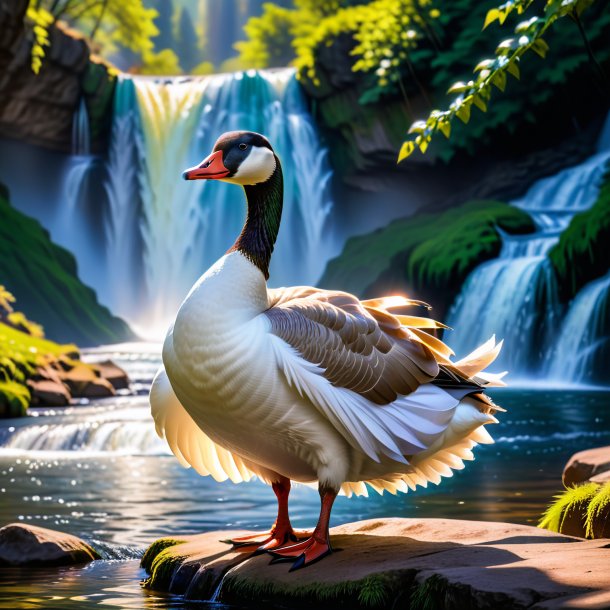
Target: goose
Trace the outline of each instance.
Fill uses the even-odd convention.
[[[165,339],[162,352],[163,363],[150,390],[151,411],[159,437],[164,438],[180,463],[216,480],[247,481],[255,476],[272,487],[278,502],[277,519],[269,531],[226,541],[243,550],[271,553],[273,561],[293,561],[292,571],[314,563],[332,552],[328,521],[337,494],[368,496],[368,490],[404,492],[439,481],[472,459],[475,444],[494,442],[484,426],[498,421],[494,414],[502,410],[483,391],[486,386],[502,385],[501,376],[483,372],[502,348],[494,337],[460,361],[452,362],[453,351],[432,333],[446,326],[427,317],[395,313],[426,304],[400,295],[363,300],[345,292],[308,287],[268,288],[269,265],[280,224],[283,200],[283,183],[281,163],[267,138],[254,132],[238,131],[222,134],[208,157],[182,174],[185,180],[217,180],[242,186],[247,197],[247,219],[233,246],[198,279],[183,302]],[[292,481],[318,487],[321,511],[314,530],[302,537],[292,528],[287,508]]]

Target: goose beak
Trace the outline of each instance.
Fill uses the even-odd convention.
[[[186,180],[209,179],[220,179],[229,175],[230,171],[225,166],[223,160],[223,155],[222,150],[218,150],[210,155],[199,165],[189,169],[183,172],[182,177]]]

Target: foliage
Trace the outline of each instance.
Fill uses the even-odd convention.
[[[154,23],[157,12],[153,9],[146,8],[143,0],[93,0],[85,2],[76,2],[72,0],[30,0],[27,17],[31,24],[35,40],[32,49],[32,70],[38,74],[45,54],[44,47],[49,45],[49,28],[57,21],[61,19],[96,42],[103,54],[109,55],[121,47],[143,54],[152,52],[154,46],[152,39],[159,33]]]
[[[157,11],[157,15],[154,20],[158,33],[153,39],[154,47],[157,52],[167,49],[173,49],[175,42],[172,21],[174,13],[173,0],[159,0],[154,4]]]
[[[608,245],[610,241],[610,170],[605,175],[597,200],[591,208],[574,216],[566,230],[562,232],[558,243],[549,251],[548,256],[557,276],[561,299],[568,302],[585,284],[607,273],[609,268],[608,253]]]
[[[194,75],[205,76],[214,73],[214,66],[211,62],[207,61],[203,61],[197,65],[191,70],[191,74]]]
[[[535,229],[530,217],[522,210],[494,201],[476,201],[443,212],[422,214],[392,222],[386,227],[366,235],[349,239],[339,257],[330,261],[320,282],[324,286],[332,286],[367,297],[380,290],[399,290],[430,302],[441,310],[452,302],[470,271],[479,264],[497,256],[501,247],[501,238],[497,228],[509,233],[525,233]]]
[[[243,69],[255,69],[286,66],[294,60],[294,50],[292,44],[294,33],[298,23],[298,12],[270,3],[265,3],[263,13],[260,17],[252,17],[243,28],[248,40],[236,42],[235,47],[239,54],[239,61]]]
[[[152,543],[146,550],[141,560],[140,565],[149,573],[151,573],[154,560],[163,551],[168,548],[175,546],[184,542],[185,541],[181,540],[170,538],[160,538]]]
[[[14,311],[12,305],[16,300],[14,296],[11,292],[7,290],[5,286],[0,285],[0,318],[3,318]]]
[[[95,293],[78,279],[76,262],[70,253],[52,242],[48,233],[34,220],[17,211],[9,204],[6,191],[0,187],[0,280],[17,299],[20,309],[27,317],[43,324],[48,335],[59,340],[76,341],[84,345],[119,342],[133,339],[133,334],[123,321],[111,315],[109,311],[98,303]]]
[[[408,157],[417,149],[425,153],[434,135],[439,131],[448,139],[451,134],[451,124],[456,116],[465,124],[469,122],[473,106],[485,113],[490,102],[493,85],[502,92],[506,88],[508,75],[520,79],[520,61],[526,53],[534,52],[542,58],[546,57],[549,47],[543,37],[549,28],[559,19],[569,16],[580,24],[580,15],[594,0],[546,0],[544,11],[541,15],[534,15],[518,23],[514,29],[514,37],[502,41],[496,48],[494,57],[480,61],[474,69],[475,78],[466,82],[458,81],[449,88],[448,93],[457,95],[447,110],[433,110],[425,121],[417,121],[410,126],[409,133],[413,137],[403,143],[398,158],[399,162]],[[509,0],[500,6],[488,11],[483,28],[497,21],[502,25],[513,11],[520,16],[533,4],[533,0]]]
[[[24,332],[34,337],[40,338],[44,338],[44,331],[41,325],[27,319],[27,318],[23,312],[12,312],[7,317],[8,323],[15,328]]]
[[[137,72],[144,75],[171,75],[180,74],[181,70],[178,57],[174,51],[170,49],[164,49],[159,52],[147,52],[143,54],[141,66],[137,70]]]
[[[555,501],[546,509],[539,523],[539,527],[560,533],[566,532],[565,522],[568,516],[576,515],[582,526],[584,536],[591,538],[603,537],[604,524],[610,515],[610,482],[602,485],[592,482],[569,488],[555,497]]]

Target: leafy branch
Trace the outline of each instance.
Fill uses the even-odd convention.
[[[582,12],[592,4],[595,0],[547,0],[542,15],[532,17],[519,23],[514,30],[514,36],[503,41],[497,46],[494,57],[482,61],[474,68],[475,78],[467,82],[456,82],[448,90],[448,94],[457,94],[447,110],[433,110],[427,119],[414,122],[408,132],[411,138],[404,142],[399,152],[398,163],[407,158],[417,149],[425,153],[434,135],[440,132],[449,139],[451,135],[451,124],[456,117],[464,123],[468,123],[471,117],[471,110],[473,106],[486,113],[494,87],[503,92],[507,86],[508,74],[519,80],[521,59],[527,52],[534,52],[542,58],[546,57],[549,47],[543,37],[549,28],[559,19],[570,15],[579,24]],[[510,0],[488,12],[484,21],[483,30],[497,20],[502,26],[511,13],[522,14],[533,4],[533,0]]]

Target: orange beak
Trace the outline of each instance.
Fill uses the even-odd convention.
[[[218,150],[210,155],[199,165],[183,172],[182,177],[186,180],[209,179],[220,179],[227,176],[230,172],[224,165],[223,160],[223,154],[221,150]]]

